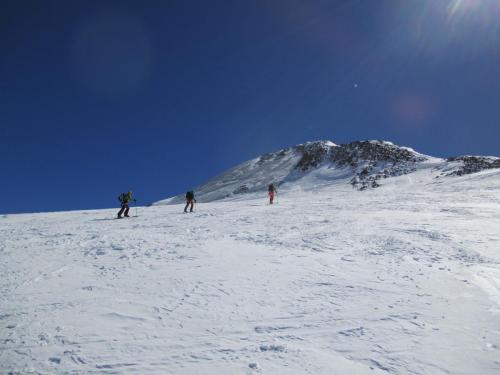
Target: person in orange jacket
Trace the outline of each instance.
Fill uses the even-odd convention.
[[[271,183],[268,187],[269,203],[269,204],[273,204],[274,198],[276,194],[277,196],[277,191],[274,185],[274,184]]]

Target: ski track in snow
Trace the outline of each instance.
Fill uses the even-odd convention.
[[[111,220],[117,210],[0,216],[0,374],[454,374],[500,374],[500,184],[497,174],[476,176],[430,185],[403,177],[377,190],[359,192],[344,186],[322,187],[316,192],[291,192],[279,197],[279,205],[264,205],[265,198],[199,205],[196,214],[182,214],[182,205],[140,208],[138,218]]]

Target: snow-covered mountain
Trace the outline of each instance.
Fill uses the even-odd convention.
[[[359,190],[380,187],[384,179],[409,174],[423,169],[430,170],[429,179],[444,176],[456,176],[472,173],[491,168],[500,168],[500,159],[494,157],[466,156],[443,159],[421,154],[408,147],[397,146],[389,141],[358,141],[346,144],[338,145],[330,141],[320,141],[310,142],[260,156],[236,166],[195,189],[198,202],[209,202],[227,198],[237,199],[244,195],[265,191],[270,183],[274,183],[280,190],[309,189],[327,184],[346,183]],[[155,205],[176,204],[184,201],[184,193],[174,197],[159,201]]]

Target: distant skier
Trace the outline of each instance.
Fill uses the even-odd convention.
[[[274,198],[276,194],[277,196],[277,191],[274,185],[274,184],[271,183],[268,187],[269,203],[269,204],[273,204]]]
[[[187,213],[187,210],[190,205],[190,212],[193,212],[194,203],[196,203],[196,200],[194,196],[194,192],[193,191],[189,191],[187,192],[186,193],[186,205],[184,209],[184,212]]]
[[[132,191],[128,191],[127,193],[122,193],[118,198],[121,204],[121,208],[117,215],[117,218],[120,219],[122,218],[123,213],[125,217],[129,217],[129,202],[133,201],[135,202],[136,200],[132,198]]]

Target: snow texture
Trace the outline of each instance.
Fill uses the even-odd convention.
[[[415,171],[384,179],[379,188],[360,191],[350,185],[353,167],[331,168],[330,162],[321,162],[294,183],[290,175],[303,154],[288,150],[246,163],[207,186],[206,199],[217,197],[217,186],[228,192],[241,182],[229,178],[234,171],[245,170],[262,184],[270,178],[257,165],[274,159],[270,172],[275,179],[288,179],[280,191],[278,204],[270,206],[253,178],[246,178],[247,194],[235,194],[223,201],[199,204],[194,214],[182,214],[182,204],[139,208],[139,217],[114,221],[117,209],[43,214],[4,215],[0,220],[0,374],[344,374],[470,374],[495,375],[500,373],[500,175],[498,168],[461,176],[443,175],[459,166],[440,159],[427,158],[415,162]]]

